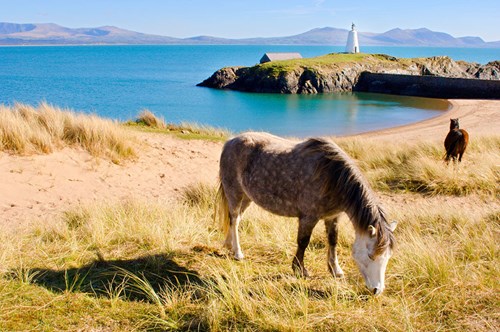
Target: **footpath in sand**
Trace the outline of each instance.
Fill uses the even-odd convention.
[[[122,165],[117,165],[105,160],[92,158],[86,151],[66,148],[60,151],[46,155],[16,156],[0,152],[0,226],[12,228],[28,222],[49,220],[58,214],[82,204],[90,204],[94,202],[113,202],[134,199],[163,203],[176,200],[184,187],[200,182],[213,184],[217,181],[219,160],[222,144],[198,140],[183,140],[167,135],[144,133],[138,133],[138,139],[143,142],[137,152],[138,156],[137,160],[126,162]],[[415,124],[357,135],[360,137],[398,142],[416,142],[425,140],[442,141],[448,132],[449,118],[460,118],[460,125],[469,131],[471,139],[483,135],[498,135],[500,131],[500,101],[452,100],[452,108],[441,115]]]

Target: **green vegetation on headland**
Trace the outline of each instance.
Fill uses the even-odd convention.
[[[256,72],[256,74],[260,71],[276,77],[303,68],[319,71],[323,68],[333,67],[341,64],[344,65],[370,61],[387,61],[387,57],[383,55],[372,55],[363,53],[351,54],[338,53],[336,54],[329,54],[312,58],[306,58],[287,60],[272,61],[252,67]]]
[[[443,151],[441,143],[407,144],[399,142],[377,144],[368,138],[343,138],[336,141],[354,159],[382,197],[389,216],[399,221],[395,253],[387,268],[385,293],[375,298],[369,294],[350,254],[354,233],[349,221],[342,219],[339,226],[339,260],[346,275],[345,280],[334,279],[326,270],[326,234],[320,224],[314,231],[306,258],[312,277],[305,280],[294,276],[290,267],[296,244],[297,221],[272,215],[252,205],[244,216],[240,228],[241,244],[247,258],[241,262],[234,261],[222,247],[223,237],[213,222],[213,206],[216,184],[194,184],[184,190],[179,201],[167,203],[150,200],[106,201],[71,207],[49,220],[36,216],[22,227],[7,221],[0,224],[0,329],[8,331],[45,330],[163,331],[168,330],[247,331],[433,331],[440,330],[479,331],[498,330],[500,319],[498,315],[500,262],[498,235],[500,216],[498,174],[500,136],[473,139],[460,166],[447,165],[442,161]],[[3,108],[0,112],[1,150],[18,151],[6,140],[25,135],[32,142],[40,126],[51,132],[66,122],[74,124],[79,115],[64,110],[50,118],[58,123],[47,122],[47,115],[39,116],[37,112],[53,114],[49,106],[42,106],[37,110],[23,110],[14,120],[3,113],[16,110]],[[78,125],[64,127],[73,138],[73,131],[89,133],[77,140],[61,141],[54,139],[54,149],[66,144],[80,148],[100,137],[113,137],[106,131],[133,133],[125,126],[95,118]],[[136,120],[143,123],[141,130],[164,131],[165,122],[145,112]],[[16,136],[4,133],[16,124],[21,129]],[[121,145],[128,146],[134,135],[120,138]],[[109,144],[98,143],[102,152],[110,149]],[[49,148],[29,152],[50,153]]]

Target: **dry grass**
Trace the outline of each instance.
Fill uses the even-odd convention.
[[[148,110],[146,109],[141,111],[136,120],[136,123],[144,125],[149,127],[162,129],[167,127],[167,126],[164,119],[158,117]]]
[[[216,128],[204,125],[193,123],[180,123],[182,124],[167,123],[163,118],[159,117],[148,110],[143,110],[134,121],[127,121],[124,125],[149,132],[157,132],[161,133],[172,134],[181,139],[197,139],[213,141],[224,141],[231,136],[231,132],[229,130],[221,128]]]
[[[254,206],[248,209],[240,227],[241,245],[247,259],[240,262],[234,261],[229,253],[221,248],[223,237],[213,219],[215,184],[196,184],[185,188],[180,202],[164,204],[135,200],[127,202],[102,202],[66,211],[49,223],[36,220],[14,233],[6,224],[0,230],[0,326],[2,330],[97,330],[130,331],[155,330],[346,331],[497,331],[500,327],[499,275],[500,271],[500,203],[498,199],[499,137],[484,137],[473,140],[460,167],[443,164],[441,147],[436,144],[404,146],[388,144],[381,146],[362,140],[343,139],[340,143],[358,162],[370,181],[379,192],[391,218],[400,221],[396,233],[397,247],[386,274],[387,289],[381,297],[374,297],[369,294],[350,254],[354,233],[346,217],[341,220],[338,249],[340,263],[346,274],[345,280],[336,280],[327,273],[325,232],[322,224],[315,228],[305,260],[312,278],[298,280],[292,272],[291,263],[296,245],[297,220],[272,215]]]
[[[195,123],[186,123],[184,122],[179,125],[175,125],[171,124],[169,128],[175,131],[180,132],[184,135],[179,135],[180,138],[189,139],[202,137],[202,138],[221,141],[225,140],[232,135],[230,131],[226,129],[220,128],[215,128],[208,126]]]
[[[462,163],[458,164],[447,164],[443,161],[444,149],[441,145],[436,143],[404,144],[380,144],[366,140],[348,138],[337,140],[340,146],[354,158],[358,160],[360,168],[367,174],[374,188],[387,191],[397,190],[422,193],[428,195],[448,195],[463,196],[473,193],[480,193],[492,196],[500,195],[500,170],[499,166],[500,154],[500,135],[492,137],[478,137],[472,140],[465,153]]]
[[[18,154],[49,153],[67,146],[80,147],[88,151],[92,156],[106,157],[117,163],[123,160],[134,156],[130,134],[114,121],[103,119],[93,115],[78,114],[72,111],[51,106],[42,102],[37,108],[22,104],[16,104],[12,107],[0,105],[0,150]]]
[[[427,198],[412,194],[401,194],[387,204],[390,216],[399,220],[397,252],[388,267],[386,292],[379,298],[368,295],[349,252],[354,235],[347,218],[340,225],[339,258],[346,274],[346,280],[335,280],[328,273],[326,267],[326,241],[322,224],[315,229],[305,261],[313,275],[311,279],[297,279],[290,269],[295,245],[296,221],[271,215],[254,206],[247,211],[240,229],[245,261],[237,262],[221,248],[222,236],[212,218],[215,187],[202,184],[185,189],[184,203],[161,205],[143,201],[95,204],[66,212],[51,224],[36,224],[13,235],[6,229],[0,232],[0,264],[2,268],[0,282],[0,326],[8,330],[46,329],[131,330],[269,330],[290,331],[301,330],[322,331],[341,330],[424,331],[447,330],[480,331],[498,329],[500,322],[498,293],[500,208],[498,202],[492,202],[475,195],[469,197],[475,209],[468,208],[461,197],[443,200],[442,196]]]

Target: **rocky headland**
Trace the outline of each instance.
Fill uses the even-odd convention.
[[[356,90],[356,86],[362,73],[390,74],[435,77],[489,80],[500,81],[500,61],[494,61],[484,65],[462,61],[455,61],[446,56],[423,58],[398,58],[381,54],[348,54],[336,53],[313,58],[278,61],[274,61],[249,67],[226,67],[217,71],[210,77],[197,85],[211,88],[228,89],[250,92],[296,94],[309,94],[352,91]]]

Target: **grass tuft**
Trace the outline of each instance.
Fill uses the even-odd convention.
[[[231,132],[229,130],[221,128],[216,128],[204,125],[193,123],[186,123],[184,122],[180,124],[166,123],[163,119],[158,117],[148,110],[143,110],[138,116],[135,121],[129,121],[125,122],[125,125],[131,127],[150,132],[155,132],[172,134],[181,139],[196,139],[213,141],[218,142],[224,142],[227,138],[231,136]]]
[[[88,151],[92,156],[110,158],[114,163],[119,163],[124,159],[133,158],[135,154],[131,143],[132,137],[116,122],[100,118],[94,115],[78,114],[70,110],[58,108],[42,102],[37,108],[23,104],[18,103],[11,107],[0,105],[0,150],[18,154],[49,153],[66,146],[79,147]]]
[[[167,126],[164,119],[158,117],[148,110],[144,109],[138,116],[135,123],[139,124],[144,125],[149,127],[162,129],[167,127]]]
[[[217,189],[213,186],[205,183],[195,183],[197,184],[192,184],[183,189],[182,194],[182,201],[188,205],[192,207],[199,207],[208,210],[213,209]]]

